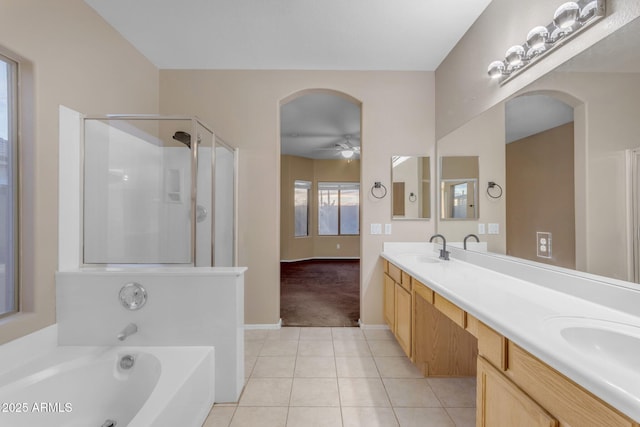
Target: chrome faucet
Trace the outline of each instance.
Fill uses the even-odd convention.
[[[439,258],[443,260],[449,260],[449,253],[446,249],[446,240],[444,236],[440,234],[436,234],[432,236],[431,237],[429,241],[432,242],[435,238],[439,237],[442,239],[443,243],[443,247],[440,251],[440,255]]]
[[[128,336],[132,335],[138,331],[138,329],[137,325],[133,323],[129,323],[117,336],[117,340],[124,341]]]
[[[478,236],[474,234],[469,234],[464,238],[463,243],[464,250],[467,250],[467,239],[471,237],[474,238],[475,238],[476,242],[480,243]]]

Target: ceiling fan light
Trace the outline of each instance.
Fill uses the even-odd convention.
[[[505,65],[503,61],[494,61],[489,65],[488,70],[488,75],[492,78],[498,78],[502,76],[505,70]]]
[[[341,156],[346,159],[349,159],[353,157],[354,153],[354,151],[352,150],[342,150],[341,152]]]
[[[508,49],[505,54],[505,58],[506,62],[509,66],[516,67],[523,63],[525,56],[525,51],[523,47],[519,45],[515,45]]]
[[[528,46],[536,51],[543,49],[545,45],[548,41],[549,33],[546,27],[542,26],[537,26],[528,33],[526,41]]]
[[[562,29],[566,29],[571,27],[577,22],[580,15],[580,9],[579,5],[575,2],[567,2],[560,6],[555,12],[553,21],[557,28]]]

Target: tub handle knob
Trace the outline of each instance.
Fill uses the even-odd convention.
[[[137,310],[141,308],[145,305],[147,298],[147,294],[145,289],[138,283],[134,282],[130,282],[125,284],[121,289],[119,293],[119,298],[123,306],[129,310]]]

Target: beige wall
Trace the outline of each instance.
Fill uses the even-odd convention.
[[[506,180],[509,190],[506,196],[506,234],[507,254],[513,256],[567,268],[575,268],[574,155],[574,127],[573,122],[506,144]],[[552,232],[551,258],[542,258],[537,256],[537,247],[536,232]]]
[[[317,182],[360,182],[360,160],[348,161],[344,159],[320,160],[314,160],[297,156],[283,155],[281,159],[281,216],[280,220],[281,228],[281,260],[290,261],[315,258],[359,258],[360,252],[360,236],[318,236]],[[309,220],[309,237],[295,237],[293,188],[295,180],[303,180],[311,182]]]
[[[156,68],[139,53],[81,0],[40,1],[34,0],[0,0],[0,45],[16,53],[32,64],[32,80],[24,82],[23,89],[33,93],[24,119],[20,144],[22,183],[21,193],[22,201],[20,218],[22,235],[21,274],[22,283],[21,296],[22,313],[0,320],[0,344],[55,322],[55,293],[54,276],[57,266],[57,244],[58,214],[57,191],[58,128],[59,106],[63,105],[84,113],[157,113],[159,74]]]
[[[522,43],[530,29],[538,25],[545,25],[550,22],[556,9],[562,2],[555,0],[540,0],[524,3],[520,0],[493,0],[436,71],[436,137],[441,138],[473,118],[515,93],[575,55],[640,15],[640,3],[636,0],[607,0],[607,17],[566,45],[551,54],[501,87],[487,76],[486,69],[492,61],[501,59],[508,48],[513,45]]]
[[[382,270],[379,255],[384,241],[405,241],[426,240],[433,231],[433,222],[393,222],[393,235],[369,235],[370,223],[390,223],[391,199],[389,195],[380,201],[370,195],[370,189],[377,180],[390,188],[390,159],[393,154],[420,155],[434,155],[434,74],[429,72],[290,71],[260,71],[162,70],[161,75],[161,113],[194,113],[214,127],[221,137],[239,147],[239,264],[247,266],[245,304],[246,322],[250,324],[276,324],[279,319],[280,194],[279,110],[281,101],[299,91],[316,88],[335,90],[349,95],[362,103],[362,146],[361,169],[362,200],[361,213],[361,314],[364,324],[382,324]]]
[[[437,232],[444,235],[448,241],[461,242],[468,233],[478,234],[478,224],[498,223],[500,227],[500,233],[496,235],[479,235],[480,240],[487,243],[489,252],[505,253],[506,247],[505,231],[506,219],[505,197],[494,199],[488,196],[486,191],[488,182],[493,181],[500,185],[506,193],[505,176],[505,116],[503,103],[478,116],[438,141],[437,150],[438,160],[444,156],[478,156],[478,206],[479,218],[475,220],[441,220],[439,208],[435,213],[438,219]]]
[[[559,91],[558,95],[572,99],[575,106],[576,196],[576,269],[630,281],[633,268],[629,224],[629,183],[626,150],[640,147],[640,122],[636,114],[640,109],[640,73],[561,73],[557,72],[549,75],[530,87],[529,91]]]
[[[521,93],[546,93],[574,106],[574,141],[575,247],[576,269],[619,279],[631,280],[633,268],[632,248],[630,243],[629,218],[629,183],[626,150],[640,147],[640,123],[636,114],[640,107],[640,75],[632,73],[577,73],[558,72],[547,75]],[[501,103],[438,141],[438,156],[456,154],[480,155],[480,192],[485,191],[488,178],[502,185],[505,171],[504,154],[504,103]],[[480,207],[481,222],[500,222],[504,227],[506,217],[504,197],[496,201],[481,196]],[[441,221],[437,230],[456,240],[475,229],[476,224],[468,221],[457,223]],[[480,236],[488,241],[490,251],[502,253],[507,249],[502,228],[499,236]],[[484,206],[489,206],[493,213],[488,213]],[[510,191],[503,185],[506,194]]]

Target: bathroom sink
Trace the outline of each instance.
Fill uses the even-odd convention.
[[[598,319],[575,317],[556,317],[548,319],[549,325],[553,327],[563,341],[585,356],[595,358],[604,359],[615,362],[621,366],[636,371],[640,371],[640,326]]]
[[[434,256],[426,254],[406,254],[405,256],[411,259],[420,263],[439,263],[440,261],[439,259]]]
[[[441,259],[428,256],[421,256],[423,257],[418,257],[417,260],[418,262],[427,263],[439,263]]]

